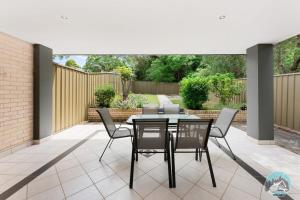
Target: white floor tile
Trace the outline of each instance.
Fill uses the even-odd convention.
[[[208,192],[204,190],[197,186],[194,186],[191,191],[186,194],[183,199],[186,200],[199,200],[201,197],[201,199],[210,200],[217,200],[219,199]]]
[[[133,182],[133,188],[137,193],[143,197],[145,197],[149,194],[156,188],[159,186],[159,183],[153,180],[149,175],[145,174],[137,179]]]
[[[104,197],[106,197],[111,194],[117,191],[126,185],[126,184],[121,178],[116,175],[113,175],[97,183],[96,185],[99,190]]]
[[[71,180],[67,182],[63,183],[62,184],[63,190],[65,194],[67,197],[80,191],[88,187],[93,184],[89,177],[87,175],[83,175],[83,176],[78,177]]]
[[[29,200],[59,200],[64,199],[64,194],[60,186],[59,186],[52,188],[48,190],[33,196],[28,199]]]
[[[167,200],[179,200],[180,198],[178,197],[173,193],[169,190],[164,187],[165,186],[160,186],[146,197],[145,200],[156,200],[160,199]]]
[[[129,186],[127,185],[123,187],[123,188],[116,192],[112,194],[107,197],[106,196],[106,200],[140,200],[142,199],[141,196],[138,195],[133,189],[129,189]]]
[[[94,185],[91,186],[68,197],[67,200],[85,200],[83,199],[90,200],[100,200],[104,198],[102,196]]]
[[[47,176],[36,180],[34,180],[28,184],[28,197],[30,197],[37,194],[45,191],[55,187],[59,185],[60,185],[59,179],[57,175],[58,174],[54,174],[54,175]]]

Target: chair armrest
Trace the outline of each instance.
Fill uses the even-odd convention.
[[[129,133],[132,138],[133,136],[133,135],[131,131],[132,130],[127,127],[119,127],[115,130],[119,130],[123,129],[128,130]]]
[[[220,128],[214,125],[213,124],[211,128],[217,129],[221,134],[223,138],[224,136],[224,135]]]

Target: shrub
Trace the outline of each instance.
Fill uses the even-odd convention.
[[[108,85],[106,86],[104,86],[97,88],[95,94],[97,106],[102,107],[109,107],[111,103],[115,96],[115,92],[112,86]]]
[[[195,77],[191,76],[191,77],[184,78],[180,83],[180,95],[181,95],[183,99],[183,103],[185,104],[187,108],[192,109],[202,109],[202,104],[206,102],[208,98],[209,87],[207,78],[201,77]]]
[[[220,103],[224,105],[228,104],[231,99],[236,95],[240,95],[240,94],[243,89],[243,85],[235,80],[233,74],[228,73],[224,74],[219,74],[219,73],[208,77],[209,78],[210,88],[212,92],[214,92],[216,96],[220,99]]]
[[[128,98],[125,100],[123,100],[120,96],[116,96],[112,104],[112,108],[113,107],[121,109],[131,109],[140,108],[145,104],[147,103],[147,99],[142,95],[134,94],[129,94]]]

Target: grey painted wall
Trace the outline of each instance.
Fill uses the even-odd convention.
[[[34,130],[33,139],[38,140],[46,137],[52,135],[52,88],[53,78],[52,49],[39,44],[35,44],[34,47]]]
[[[246,63],[247,69],[247,131],[248,135],[256,139],[261,140],[274,140],[273,115],[273,44],[259,44],[247,49],[247,61]]]

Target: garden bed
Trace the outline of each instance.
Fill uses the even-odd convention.
[[[141,108],[132,109],[128,109],[124,110],[125,109],[112,108],[108,108],[111,115],[114,121],[118,121],[118,122],[122,121],[126,121],[131,115],[135,115],[143,113]],[[209,119],[213,118],[215,120],[217,119],[220,113],[220,110],[192,110],[186,109],[185,111],[187,114],[196,115],[200,117],[202,119]],[[99,122],[101,121],[99,116],[97,112],[95,110],[99,108],[91,107],[88,111],[88,121],[91,122]],[[245,122],[247,118],[247,111],[240,110],[237,114],[234,119],[235,122]]]
[[[217,119],[220,113],[220,110],[191,110],[187,109],[184,111],[188,114],[199,116],[202,119],[209,119],[213,118],[215,120]],[[239,110],[239,111],[236,115],[234,119],[234,122],[243,122],[247,121],[247,111],[241,110]]]
[[[119,121],[117,122],[125,121],[132,115],[140,114],[142,113],[142,109],[141,108],[129,109],[123,110],[125,109],[113,108],[108,108],[109,111],[114,121]],[[95,111],[99,108],[91,107],[90,107],[88,111],[88,121],[91,122],[101,122],[99,114]]]

